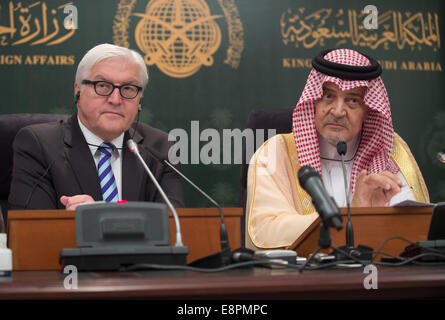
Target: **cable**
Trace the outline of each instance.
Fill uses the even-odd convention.
[[[352,260],[360,265],[365,266],[367,261],[361,260],[338,248],[331,246],[325,249],[331,249],[342,254],[351,260],[337,261],[315,265],[310,265],[310,263],[316,255],[322,248],[318,247],[309,257],[303,265],[299,265],[285,262],[281,262],[277,259],[266,259],[240,262],[217,268],[201,268],[189,266],[177,265],[142,264],[137,264],[124,268],[119,271],[132,271],[158,269],[163,270],[181,270],[210,273],[215,273],[248,266],[262,266],[266,265],[298,270],[301,272],[304,270],[317,270],[331,268],[351,268],[346,265],[350,264]],[[400,236],[393,236],[384,240],[369,263],[382,266],[391,266],[395,267],[404,266],[412,263],[413,264],[425,266],[438,266],[445,265],[445,262],[429,262],[415,261],[424,257],[437,257],[445,259],[445,254],[439,250],[432,248],[424,248],[430,252],[423,253],[409,258],[399,257],[393,255],[382,251],[382,249],[386,243],[392,240],[397,239],[413,244],[413,242]],[[386,255],[395,259],[402,260],[399,262],[384,262],[374,261],[376,257],[381,254]]]
[[[292,264],[265,259],[261,260],[248,261],[236,263],[222,267],[214,268],[201,268],[189,266],[177,265],[144,264],[135,264],[135,265],[123,268],[119,271],[125,272],[150,270],[154,269],[163,270],[179,270],[199,272],[210,273],[214,273],[223,272],[228,270],[250,266],[262,266],[266,265],[275,266],[302,271],[305,270],[316,270],[325,269],[333,267],[339,269],[350,268],[345,265],[350,262],[350,260],[338,261],[316,265],[314,266],[307,263],[301,266],[301,265]],[[421,263],[414,260],[427,256],[433,256],[445,258],[445,254],[429,253],[424,253],[404,260],[400,262],[374,262],[375,265],[399,267],[412,263],[420,265],[432,266],[445,265],[445,262],[435,262]],[[350,258],[362,265],[365,265],[363,261],[357,259],[351,256]],[[345,252],[339,250],[342,254],[349,255]],[[316,251],[310,256],[315,256]],[[310,261],[311,257],[307,260]],[[331,248],[335,250],[337,248]]]
[[[363,265],[364,265],[364,261],[357,258],[351,255],[347,252],[337,248],[333,247],[332,248],[333,250],[338,252],[346,256],[352,260]]]
[[[320,247],[318,247],[309,257],[303,265],[300,270],[300,273],[302,273],[305,268],[309,265],[309,263],[322,248]]]
[[[290,264],[269,260],[263,259],[265,260],[257,260],[241,262],[221,267],[215,268],[202,268],[189,266],[177,265],[170,265],[148,264],[136,264],[132,266],[126,267],[119,271],[133,271],[150,269],[173,270],[181,270],[211,273],[221,272],[237,268],[249,266],[262,265],[266,264],[279,266],[287,268],[296,269],[300,269],[301,267],[297,265]]]
[[[346,264],[350,262],[350,260],[342,260],[338,261],[333,261],[333,262],[318,264],[320,265],[310,266],[306,267],[307,270],[315,270],[331,268],[332,267],[336,269],[348,269],[351,267],[346,267]]]
[[[418,255],[409,258],[399,257],[386,253],[384,254],[396,259],[403,260],[400,262],[376,262],[374,261],[378,255],[383,253],[381,250],[385,244],[391,240],[398,239],[406,242],[410,244],[410,245],[414,245],[415,243],[403,237],[399,236],[394,236],[388,238],[384,240],[376,252],[371,262],[375,264],[380,264],[394,266],[399,266],[411,263],[415,264],[424,265],[430,265],[435,264],[441,265],[441,262],[425,262],[415,261],[418,259],[427,256],[433,256],[441,258],[445,258],[443,251],[432,248],[425,247],[424,250],[429,252],[422,253]]]
[[[375,262],[373,263],[377,265],[390,266],[403,266],[408,264],[412,262],[416,262],[416,264],[420,264],[420,262],[414,261],[416,260],[423,257],[428,256],[433,256],[443,258],[445,259],[445,254],[429,253],[423,253],[409,258],[405,258],[403,261],[396,263],[398,262]],[[440,265],[444,264],[445,266],[445,262],[438,262],[440,263],[432,262],[428,262],[426,263],[421,263],[423,265],[432,265],[432,264],[436,265]]]
[[[87,145],[92,146],[99,148],[108,149],[112,151],[115,149],[119,150],[123,150],[125,148],[121,147],[114,147],[114,149],[106,145],[104,146],[100,145],[92,144],[88,142],[87,141]]]
[[[343,267],[342,264],[346,264],[350,263],[350,260],[338,261],[336,261],[328,263],[321,264],[317,266],[308,266],[309,263],[312,259],[321,249],[321,247],[318,248],[312,253],[309,258],[301,268],[300,273],[305,269],[309,270],[313,270],[330,267],[332,266],[335,267]],[[365,265],[365,261],[359,259],[351,255],[347,252],[337,248],[330,246],[332,247],[330,247],[326,249],[331,249],[338,252],[356,262],[361,265]]]
[[[415,244],[412,241],[408,240],[407,239],[400,236],[392,236],[394,237],[390,237],[384,240],[378,249],[375,253],[374,257],[372,257],[371,263],[373,262],[380,253],[383,247],[387,242],[391,240],[398,239],[409,243],[410,244]]]
[[[380,250],[379,255],[383,255],[394,259],[404,260],[405,258],[398,256],[396,256],[392,254],[385,252],[381,251]],[[370,262],[372,263],[375,261],[373,260]]]
[[[135,265],[123,268],[119,271],[123,272],[138,271],[150,270],[154,269],[165,270],[179,270],[199,272],[210,273],[215,273],[227,271],[233,269],[245,267],[250,266],[257,266],[272,265],[278,266],[284,268],[292,269],[301,271],[303,268],[302,266],[294,264],[283,263],[271,260],[255,260],[253,261],[249,261],[237,263],[229,265],[223,267],[213,268],[202,268],[189,266],[177,265],[170,265],[148,264],[135,264]],[[340,264],[346,264],[349,260],[343,261],[338,261],[312,266],[305,266],[304,269],[309,270],[316,270],[329,268],[333,267],[340,268],[346,268]]]

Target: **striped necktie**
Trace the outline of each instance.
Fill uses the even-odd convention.
[[[115,150],[115,146],[111,143],[102,143],[98,149],[101,153],[98,165],[98,171],[101,189],[102,190],[103,200],[107,202],[114,202],[118,201],[118,191],[114,175],[112,170],[111,163],[111,159],[112,151]]]

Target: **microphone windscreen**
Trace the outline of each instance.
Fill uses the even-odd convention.
[[[304,189],[305,187],[306,181],[310,178],[315,176],[316,177],[320,177],[320,176],[316,170],[313,167],[309,166],[302,166],[298,172],[298,177],[300,184]]]
[[[337,151],[339,155],[345,155],[347,151],[347,146],[346,142],[342,141],[339,141],[337,145]]]
[[[139,152],[137,144],[131,139],[128,139],[127,141],[127,145],[129,149],[133,152]]]

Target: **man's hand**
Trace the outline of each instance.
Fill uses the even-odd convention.
[[[67,196],[63,196],[60,198],[60,202],[64,205],[66,210],[75,210],[76,208],[79,204],[88,203],[94,202],[94,200],[91,196],[87,195],[75,195],[77,196],[73,196],[69,197]]]
[[[376,174],[367,174],[367,170],[362,170],[357,177],[355,191],[351,204],[351,206],[358,207],[381,207],[388,206],[392,197],[401,191],[402,181],[395,175],[387,171]]]

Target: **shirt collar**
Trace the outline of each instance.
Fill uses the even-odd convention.
[[[80,121],[79,117],[77,117],[80,128],[84,136],[87,143],[89,143],[89,147],[93,155],[95,154],[98,148],[104,141],[99,137],[93,133]],[[110,142],[118,149],[115,149],[121,151],[122,149],[123,142],[124,136],[124,132],[119,136]]]

